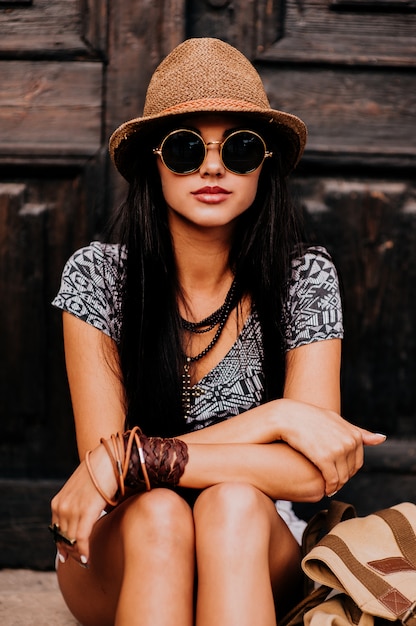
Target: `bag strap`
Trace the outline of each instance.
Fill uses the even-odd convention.
[[[416,570],[416,536],[415,531],[406,516],[396,509],[390,508],[374,513],[378,516],[389,526],[396,540],[398,546],[405,559],[411,563]]]
[[[308,554],[313,547],[329,532],[340,522],[358,516],[353,505],[341,501],[331,500],[328,509],[322,510],[315,514],[308,523],[303,533],[301,549],[302,553],[302,558]],[[314,590],[314,583],[305,573],[304,580],[304,595],[307,596]]]
[[[353,505],[331,499],[328,509],[320,511],[313,516],[308,523],[304,531],[302,538],[302,556],[305,556],[316,544],[316,543],[341,521],[354,517],[356,517],[356,511]],[[303,617],[307,611],[324,601],[333,588],[322,585],[314,590],[314,582],[304,573],[304,598],[287,614],[279,622],[279,626],[303,626]]]
[[[355,507],[351,504],[340,501],[335,500],[331,500],[328,510],[326,525],[327,532],[329,532],[339,523],[343,521],[357,517],[357,513]]]
[[[358,516],[353,505],[343,502],[335,500],[331,500],[328,509],[320,511],[313,516],[308,523],[304,531],[302,538],[302,557],[306,556],[319,540],[329,532],[340,522]]]

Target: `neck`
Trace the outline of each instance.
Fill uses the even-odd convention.
[[[233,274],[229,266],[229,254],[231,237],[228,233],[224,233],[224,229],[212,229],[183,228],[179,229],[171,229],[173,245],[181,292],[179,296],[179,307],[182,317],[191,321],[198,321],[210,315],[222,305],[233,280]]]
[[[229,266],[229,254],[231,242],[230,232],[224,233],[224,229],[205,229],[201,232],[197,229],[187,229],[180,232],[172,232],[173,247],[177,266],[179,282],[185,294],[191,295],[195,291],[215,292],[221,285],[229,285],[232,279],[232,273]]]

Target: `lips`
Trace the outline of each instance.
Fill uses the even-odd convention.
[[[193,192],[191,192],[197,201],[203,204],[208,205],[218,205],[224,202],[232,192],[218,186],[206,186]]]
[[[218,186],[210,187],[212,186],[206,186],[194,192],[191,193],[194,195],[207,195],[230,194],[231,192],[222,188]]]

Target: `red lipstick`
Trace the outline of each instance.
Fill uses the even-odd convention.
[[[211,186],[206,186],[194,192],[191,193],[194,195],[207,195],[205,194],[211,195],[226,194],[230,194],[231,192],[222,188],[218,186],[210,187]]]

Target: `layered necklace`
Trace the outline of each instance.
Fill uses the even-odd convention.
[[[199,354],[192,356],[184,355],[185,362],[183,367],[182,382],[182,402],[184,415],[185,419],[189,417],[189,413],[191,408],[191,400],[192,396],[199,396],[202,392],[198,387],[192,388],[191,383],[190,367],[192,363],[199,361],[210,352],[217,342],[227,321],[229,316],[235,305],[236,278],[235,277],[221,307],[199,322],[191,322],[181,317],[181,324],[183,329],[195,334],[202,334],[211,331],[217,326],[217,329],[212,339],[204,349]]]

